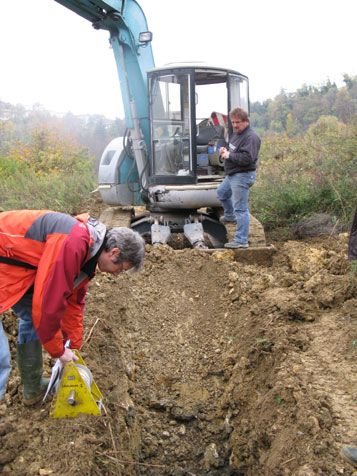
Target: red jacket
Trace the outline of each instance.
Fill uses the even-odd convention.
[[[81,348],[82,339],[84,298],[87,288],[88,276],[81,273],[81,269],[91,256],[91,247],[93,243],[93,235],[88,224],[88,214],[73,217],[57,212],[47,211],[17,210],[0,213],[0,257],[5,257],[21,262],[20,266],[0,262],[0,313],[10,308],[34,285],[32,316],[34,325],[40,340],[52,357],[60,357],[64,351],[64,341],[70,339],[72,348]],[[31,269],[21,266],[22,262],[31,265],[36,269]]]

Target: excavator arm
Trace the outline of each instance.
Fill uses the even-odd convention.
[[[109,31],[110,36],[109,40],[113,50],[119,78],[127,128],[130,129],[136,163],[142,186],[146,185],[148,172],[147,161],[147,156],[149,148],[149,118],[147,88],[147,70],[155,67],[151,45],[152,34],[148,30],[146,18],[139,4],[134,0],[54,0],[58,3],[71,10],[92,23],[94,29],[101,29]],[[113,93],[113,99],[117,95]]]
[[[146,18],[141,8],[135,0],[109,0],[105,2],[96,0],[54,0],[58,3],[66,7],[92,23],[93,28],[107,30],[110,34],[110,42],[113,49],[119,76],[126,119],[129,129],[134,124],[130,107],[130,101],[134,100],[137,106],[139,118],[148,118],[147,84],[147,71],[155,66],[150,42],[153,36],[148,31]]]
[[[78,1],[66,0],[55,0],[59,3],[91,22],[95,28],[109,30],[116,27],[117,18],[123,17],[125,0],[107,1],[108,2],[98,1],[82,0]]]

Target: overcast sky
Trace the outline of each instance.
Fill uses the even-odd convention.
[[[329,79],[342,86],[343,74],[356,75],[356,34],[357,0],[347,0],[139,0],[154,36],[152,46],[156,66],[179,61],[203,61],[237,70],[250,78],[250,101],[262,101],[276,96],[282,88],[291,93],[305,84],[318,85]],[[71,112],[75,114],[102,114],[109,118],[124,117],[119,84],[113,52],[109,46],[109,32],[94,30],[90,23],[52,0],[0,0],[0,100],[31,107],[35,102],[54,112]]]

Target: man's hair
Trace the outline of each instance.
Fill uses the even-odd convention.
[[[128,260],[133,266],[131,272],[137,272],[142,268],[145,254],[145,242],[138,232],[126,227],[117,227],[107,230],[105,245],[104,247],[105,251],[109,251],[114,248],[117,248],[121,251],[115,263],[120,263]]]
[[[239,107],[235,107],[230,113],[231,118],[234,118],[239,119],[245,122],[245,121],[249,120],[249,115],[247,111]]]

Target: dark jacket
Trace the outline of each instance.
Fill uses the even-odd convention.
[[[259,137],[249,124],[240,134],[235,133],[231,136],[229,144],[229,158],[224,160],[224,168],[227,175],[232,175],[236,173],[242,173],[256,170],[261,141]]]

